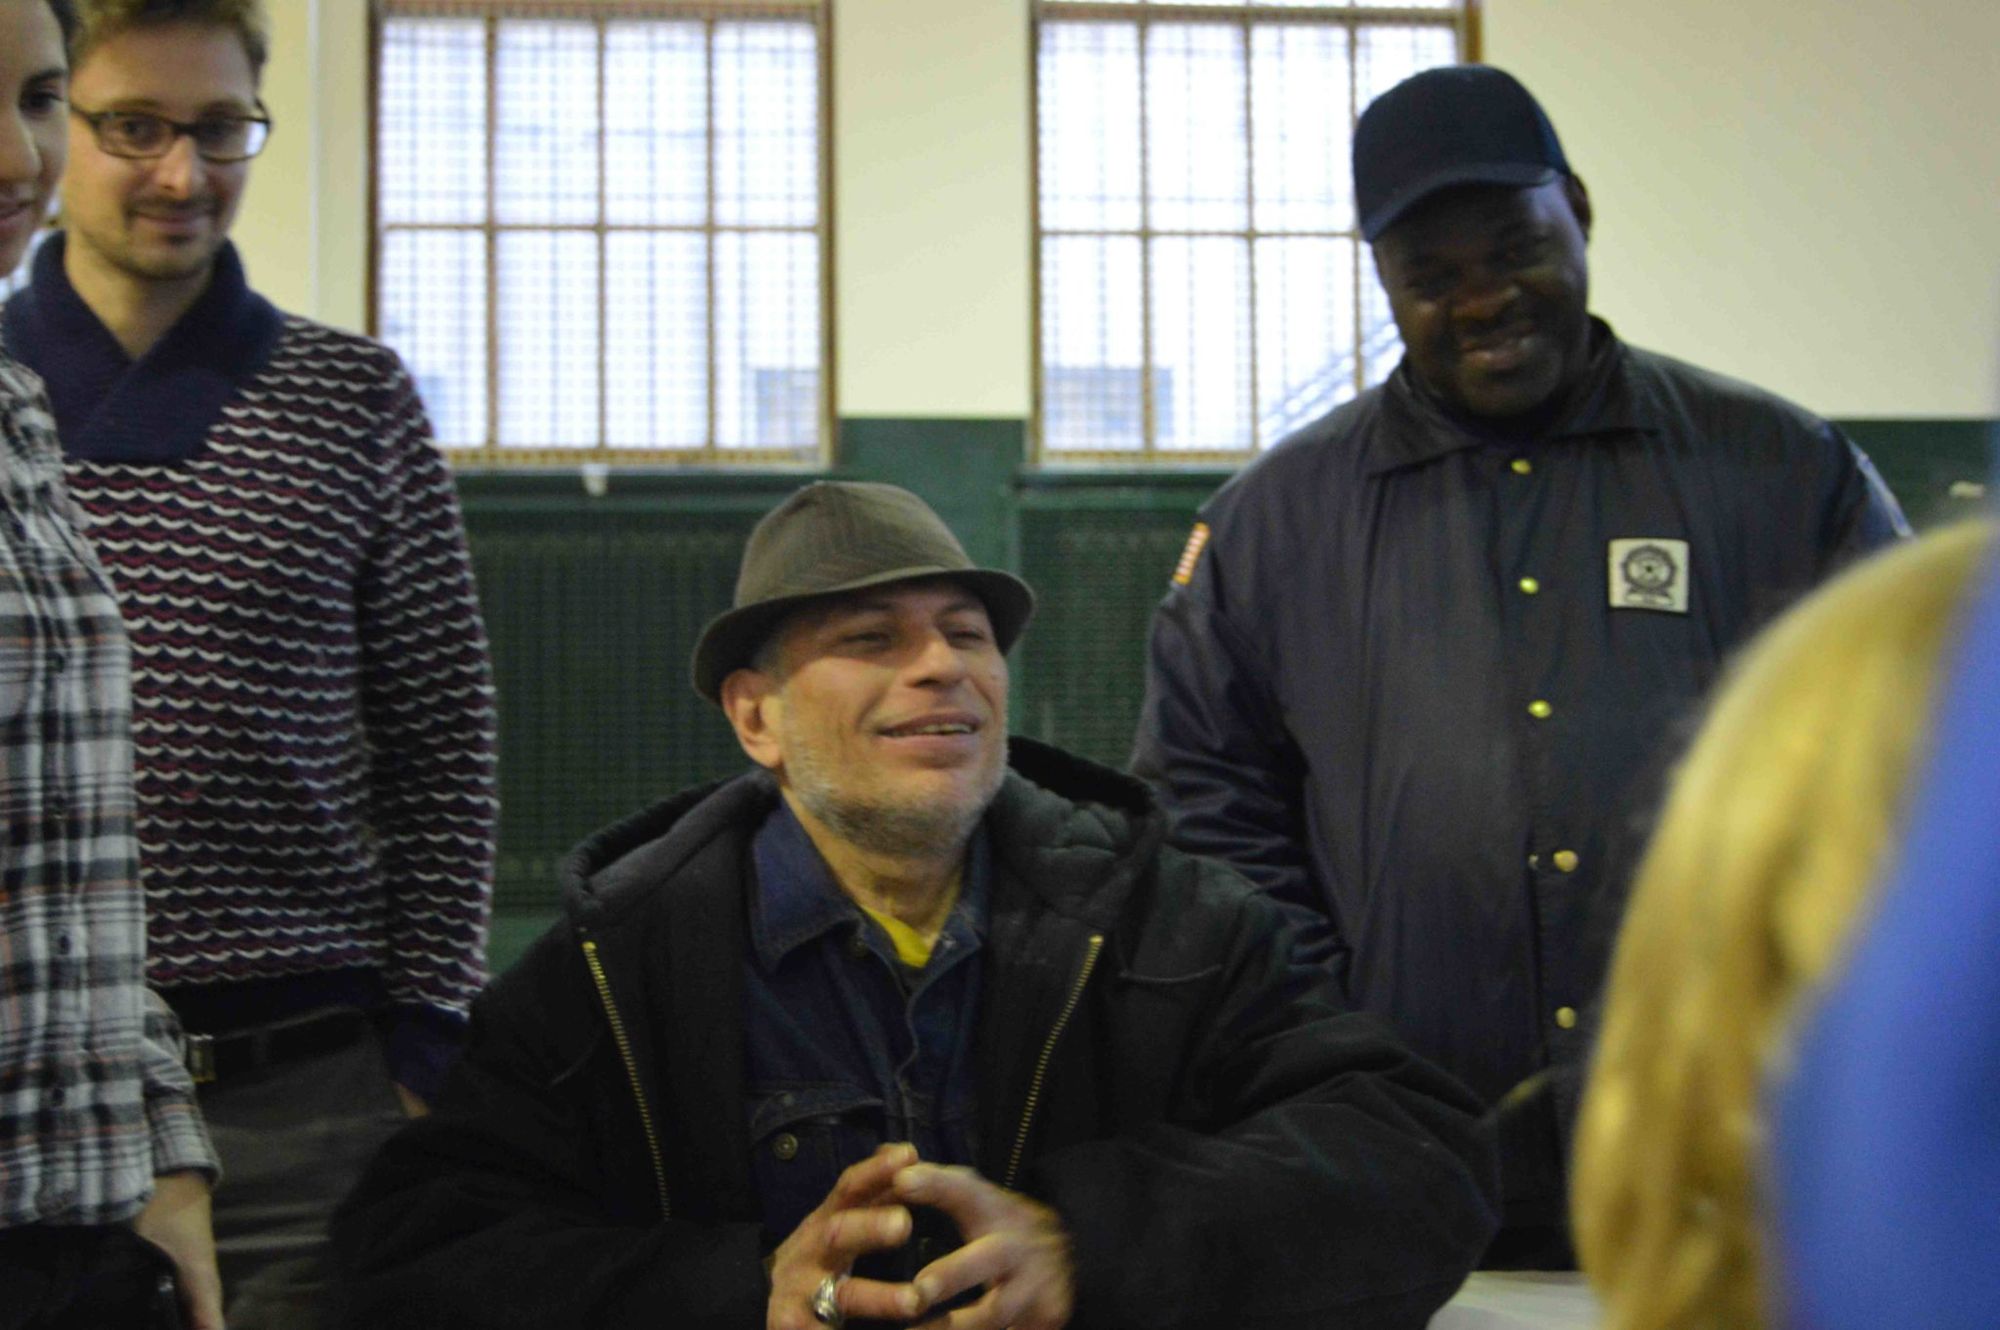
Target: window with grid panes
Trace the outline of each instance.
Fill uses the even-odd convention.
[[[374,305],[377,333],[410,364],[443,446],[461,463],[812,463],[824,460],[828,430],[824,76],[827,26],[825,0],[708,0],[702,3],[613,0],[387,0],[378,7]]]
[[[1412,73],[1468,57],[1471,0],[1417,0],[1396,6],[1299,0],[1037,0],[1038,453],[1044,462],[1231,462],[1245,459],[1386,377],[1401,357],[1401,343],[1357,230],[1348,149],[1354,120],[1371,99]]]

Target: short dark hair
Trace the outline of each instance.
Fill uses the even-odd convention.
[[[766,635],[747,655],[746,662],[750,669],[782,680],[782,647],[785,630],[797,615],[792,615],[780,621],[769,630]]]
[[[58,23],[66,50],[73,47],[78,29],[78,18],[73,0],[47,0],[49,8]]]
[[[269,54],[269,31],[261,0],[82,0],[78,8],[80,23],[70,40],[72,69],[78,67],[93,49],[121,32],[181,24],[229,28],[241,40],[254,76],[260,77]],[[57,13],[60,21],[63,7],[57,4]]]

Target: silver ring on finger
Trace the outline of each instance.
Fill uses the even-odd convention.
[[[812,1314],[819,1323],[840,1330],[845,1325],[845,1318],[839,1304],[839,1289],[849,1276],[843,1274],[825,1276],[820,1282],[810,1299],[809,1306]]]

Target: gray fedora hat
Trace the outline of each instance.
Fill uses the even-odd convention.
[[[890,484],[822,480],[801,488],[758,522],[746,544],[731,609],[713,619],[703,631],[692,656],[691,680],[697,693],[719,704],[722,680],[750,662],[764,641],[787,615],[815,600],[868,587],[921,578],[945,577],[964,584],[984,601],[1000,650],[1009,650],[1034,611],[1034,593],[1023,580],[1003,571],[976,567],[945,523],[916,495]]]

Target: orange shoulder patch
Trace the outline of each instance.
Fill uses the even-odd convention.
[[[1172,576],[1172,584],[1185,586],[1190,582],[1210,537],[1210,528],[1204,523],[1196,522],[1192,530]]]

